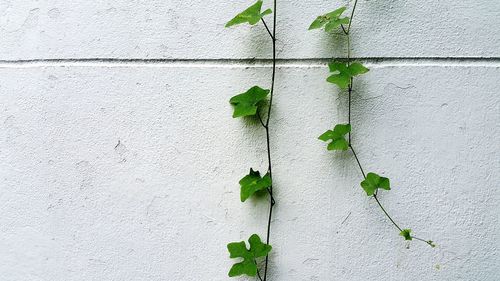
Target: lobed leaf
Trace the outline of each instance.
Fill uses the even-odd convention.
[[[270,245],[263,243],[260,238],[257,234],[252,234],[248,241],[251,249],[247,249],[245,241],[229,243],[227,247],[230,254],[230,258],[243,258],[243,261],[237,263],[232,266],[228,274],[231,277],[239,276],[244,274],[250,276],[256,276],[258,269],[256,263],[256,258],[263,257],[267,256],[272,249]]]
[[[326,32],[329,32],[342,25],[343,24],[349,24],[349,17],[339,18],[346,9],[346,7],[342,7],[340,8],[335,10],[331,12],[317,17],[311,24],[308,30],[317,29],[324,27]]]
[[[360,63],[356,62],[353,63],[351,63],[348,68],[348,71],[351,76],[356,76],[358,75],[367,73],[370,70],[364,66]]]
[[[240,196],[241,202],[245,201],[254,194],[259,191],[267,188],[272,185],[272,181],[268,172],[262,178],[259,171],[255,171],[252,169],[250,169],[250,173],[241,179],[239,183],[241,187]]]
[[[364,189],[368,196],[374,195],[376,190],[380,188],[381,189],[390,190],[390,182],[388,178],[379,176],[375,173],[368,173],[365,179],[361,183],[362,188]]]
[[[369,71],[369,69],[365,67],[360,63],[356,62],[348,64],[348,63],[336,61],[329,63],[329,71],[335,73],[327,78],[328,82],[338,85],[341,89],[347,89],[351,83],[351,79],[355,76],[363,74]]]
[[[319,139],[326,142],[330,140],[331,140],[327,147],[328,150],[346,150],[349,148],[349,144],[347,140],[343,137],[351,131],[351,125],[349,124],[337,124],[334,128],[333,130],[329,130],[324,133],[320,136],[319,135]]]
[[[266,97],[269,94],[270,90],[263,89],[257,86],[254,86],[244,93],[235,96],[230,99],[230,104],[234,105],[234,109],[233,118],[256,115],[258,106]]]
[[[271,246],[262,242],[260,238],[257,234],[253,234],[248,240],[250,245],[250,251],[253,255],[255,258],[267,256],[270,251],[273,250]]]
[[[261,9],[263,2],[264,1],[260,0],[242,12],[237,15],[226,24],[225,27],[229,27],[235,25],[245,23],[249,23],[250,25],[254,25],[260,21],[264,16],[272,13],[272,9],[268,9],[261,13]]]

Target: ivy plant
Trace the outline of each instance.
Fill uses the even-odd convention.
[[[227,247],[231,258],[239,258],[241,261],[233,265],[229,271],[228,276],[233,277],[243,275],[254,277],[257,276],[259,280],[266,281],[268,274],[269,254],[272,248],[269,244],[273,208],[276,202],[273,196],[273,188],[272,167],[270,143],[270,123],[272,110],[275,80],[276,66],[276,0],[274,0],[273,28],[271,32],[264,18],[265,16],[273,13],[271,9],[262,10],[263,0],[258,1],[237,15],[226,24],[225,27],[231,27],[235,25],[244,24],[254,25],[261,21],[269,35],[272,45],[273,53],[272,62],[272,75],[270,79],[270,89],[266,89],[256,85],[244,92],[232,97],[229,102],[233,107],[233,118],[258,118],[266,134],[267,154],[267,159],[268,167],[266,172],[263,177],[259,171],[255,171],[251,167],[249,174],[243,176],[239,182],[240,186],[240,200],[243,202],[252,197],[262,193],[267,194],[269,199],[269,213],[267,223],[267,230],[265,244],[261,239],[257,234],[253,234],[248,240],[250,248],[248,249],[244,241],[229,243]],[[257,260],[265,258],[263,265],[259,264]]]
[[[369,69],[365,67],[361,64],[357,62],[350,63],[338,62],[332,62],[328,64],[329,69],[333,74],[327,78],[328,82],[335,84],[342,89],[347,89],[351,85],[351,81],[354,77],[358,75],[363,74],[369,71]]]
[[[257,114],[257,110],[260,103],[264,101],[268,94],[269,94],[270,90],[263,89],[258,86],[254,86],[244,93],[235,96],[230,99],[230,104],[234,105],[234,109],[233,118],[248,116],[253,116]]]
[[[351,103],[354,78],[358,76],[366,73],[370,70],[364,66],[359,62],[354,61],[351,56],[350,38],[351,26],[355,12],[358,0],[355,0],[350,17],[342,16],[348,7],[341,7],[331,12],[317,17],[310,26],[308,30],[324,28],[325,32],[331,32],[337,30],[341,31],[346,37],[347,45],[347,59],[343,60],[335,60],[328,64],[329,69],[332,73],[326,80],[330,83],[337,85],[342,90],[347,90],[348,96],[348,124],[337,124],[333,130],[328,130],[318,138],[323,141],[329,141],[327,148],[329,150],[338,150],[342,151],[350,149],[355,159],[363,177],[363,181],[359,184],[368,196],[372,196],[382,211],[399,232],[399,235],[406,240],[416,240],[424,242],[432,247],[436,247],[432,240],[426,240],[413,235],[411,229],[403,229],[395,222],[382,205],[378,197],[379,190],[391,190],[389,179],[372,172],[366,174],[356,153],[351,140]],[[347,140],[344,138],[347,133]]]
[[[248,198],[259,191],[266,190],[272,186],[272,182],[269,172],[262,178],[259,171],[254,171],[251,167],[250,173],[241,179],[239,183],[241,187],[240,196],[241,202],[245,202]]]
[[[331,140],[327,147],[328,150],[348,150],[349,146],[349,142],[345,139],[345,135],[349,133],[351,130],[351,125],[349,124],[337,124],[334,128],[333,130],[329,130],[322,134],[319,138],[321,140],[326,142]]]
[[[234,25],[245,23],[249,23],[250,25],[254,25],[260,21],[264,16],[272,13],[272,9],[268,9],[261,13],[261,8],[263,3],[264,2],[260,0],[242,12],[237,15],[224,26],[226,27],[230,27]]]
[[[321,28],[325,27],[325,31],[329,32],[340,26],[344,24],[349,24],[349,18],[347,17],[343,17],[341,18],[342,13],[348,8],[346,7],[341,7],[331,12],[317,17],[312,23],[309,28],[309,30]]]
[[[245,274],[249,276],[256,276],[258,273],[257,261],[256,263],[257,258],[266,257],[272,248],[271,246],[262,242],[260,238],[257,234],[253,234],[248,241],[250,245],[250,249],[247,249],[245,241],[229,243],[227,247],[230,254],[230,258],[242,258],[242,261],[233,265],[230,270],[228,274],[231,277],[233,277]]]

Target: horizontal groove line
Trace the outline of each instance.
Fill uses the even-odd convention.
[[[55,67],[59,66],[106,67],[128,67],[141,66],[174,67],[227,67],[231,68],[238,67],[270,67],[272,64],[272,59],[251,58],[239,59],[143,59],[103,58],[85,58],[73,59],[69,58],[67,59],[38,59],[16,60],[0,60],[0,67],[6,68],[11,67]],[[496,57],[358,57],[353,59],[357,60],[372,66],[379,67],[404,66],[469,66],[500,67],[500,58]],[[301,59],[297,58],[277,59],[278,67],[322,67],[332,60],[346,58],[307,58]]]

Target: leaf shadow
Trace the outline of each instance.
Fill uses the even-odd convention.
[[[256,54],[248,58],[259,58],[257,59],[269,58],[272,51],[272,42],[265,28],[261,22],[257,24],[249,27],[247,31],[249,34],[249,36],[245,36],[244,42],[239,46],[244,46],[245,50],[244,54],[245,53],[252,54]]]
[[[346,36],[343,34],[341,29],[335,31],[329,32],[322,31],[319,36],[319,53],[332,54],[332,56],[327,58],[345,58],[345,54],[348,52],[346,47],[347,43]],[[333,49],[333,54],[332,52]]]

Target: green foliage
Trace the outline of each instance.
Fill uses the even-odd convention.
[[[327,82],[333,83],[340,87],[341,89],[345,89],[349,87],[351,83],[351,78],[358,75],[363,74],[369,71],[369,69],[365,67],[360,63],[356,62],[350,64],[343,62],[333,62],[329,64],[329,71],[335,73],[327,78]]]
[[[245,201],[254,194],[259,191],[267,188],[272,185],[272,181],[268,172],[262,178],[259,171],[255,171],[252,169],[250,169],[250,173],[244,177],[239,181],[241,188],[240,196],[241,202]]]
[[[273,192],[272,179],[270,172],[272,170],[269,125],[272,110],[273,91],[254,86],[247,91],[231,98],[229,102],[234,106],[233,118],[258,115],[260,123],[266,132],[268,167],[268,172],[262,178],[258,171],[250,169],[250,173],[242,178],[239,182],[241,187],[240,198],[242,202],[255,195],[266,194],[270,194],[270,202],[269,217],[267,221],[267,239],[269,241],[272,217],[272,212],[275,201],[272,195]],[[258,275],[260,280],[267,280],[268,266],[267,254],[271,251],[272,247],[262,242],[258,235],[254,234],[249,238],[250,249],[248,249],[244,241],[227,244],[227,248],[230,253],[230,258],[241,258],[242,260],[232,266],[228,274],[231,277],[243,275],[254,276]],[[237,15],[224,26],[228,27],[239,24],[246,23],[254,25],[262,20],[271,40],[273,52],[273,74],[271,77],[271,89],[274,89],[275,82],[276,62],[276,43],[275,34],[277,18],[275,12],[273,16],[273,31],[272,33],[263,19],[264,16],[273,13],[270,9],[261,12],[263,1],[259,0],[256,3]],[[260,115],[259,108],[264,102],[268,95],[270,95],[270,101],[267,108],[268,109],[265,123]],[[262,279],[258,269],[256,259],[266,257],[266,264]],[[276,7],[276,0],[273,5]]]
[[[411,241],[412,239],[411,233],[411,229],[403,229],[400,233],[399,235],[404,237],[405,240],[407,240]]]
[[[310,26],[308,30],[324,28],[327,33],[339,27],[342,27],[343,33],[347,38],[347,54],[345,62],[339,61],[334,61],[328,64],[329,69],[332,73],[327,79],[328,82],[335,84],[342,89],[348,89],[349,101],[348,117],[350,121],[351,113],[351,102],[354,77],[368,72],[370,70],[358,62],[354,62],[351,56],[350,31],[358,0],[355,0],[353,6],[350,18],[341,16],[346,11],[346,7],[342,7],[334,11],[320,16],[315,19]],[[376,196],[378,189],[390,190],[390,182],[388,178],[382,177],[374,173],[368,173],[360,184],[368,196],[374,196],[379,206],[395,227],[400,230],[400,235],[407,240],[417,240],[425,242],[432,247],[436,245],[430,240],[425,240],[411,235],[411,229],[402,229],[390,216],[384,208]],[[327,150],[345,150],[350,149],[355,158],[361,172],[364,176],[364,170],[353,147],[345,138],[345,134],[351,133],[351,127],[349,124],[345,125],[339,124],[332,130],[327,131],[318,138],[324,142],[331,141],[328,145]]]
[[[261,13],[261,9],[263,2],[264,1],[260,0],[242,12],[237,15],[225,25],[225,27],[229,27],[235,25],[245,23],[249,23],[250,25],[254,25],[260,21],[264,16],[272,13],[272,9],[268,9]]]
[[[321,28],[325,25],[325,32],[329,32],[343,24],[349,24],[349,18],[347,17],[339,18],[346,9],[346,7],[342,7],[338,9],[336,9],[336,10],[326,14],[317,17],[312,23],[309,28],[309,30]]]
[[[349,124],[338,124],[334,127],[333,131],[329,130],[322,134],[319,138],[321,140],[326,142],[327,141],[331,140],[327,147],[328,150],[346,150],[349,148],[349,144],[345,138],[344,137],[345,135],[351,131],[351,125]]]
[[[245,241],[229,243],[227,247],[230,254],[230,258],[243,258],[243,261],[233,265],[228,274],[231,277],[233,277],[245,274],[249,276],[256,276],[258,269],[256,263],[256,259],[260,257],[265,257],[272,250],[271,246],[262,242],[260,238],[257,234],[253,234],[248,240],[250,247],[248,251]]]
[[[233,118],[241,117],[246,116],[252,116],[256,114],[260,102],[264,100],[268,94],[269,94],[270,90],[263,89],[258,86],[254,86],[244,93],[235,96],[230,99],[230,104],[234,105],[234,109]]]
[[[388,178],[382,177],[378,175],[375,173],[368,173],[365,180],[361,182],[361,185],[363,189],[364,189],[368,196],[374,195],[376,190],[380,188],[381,189],[390,190],[390,182]]]

